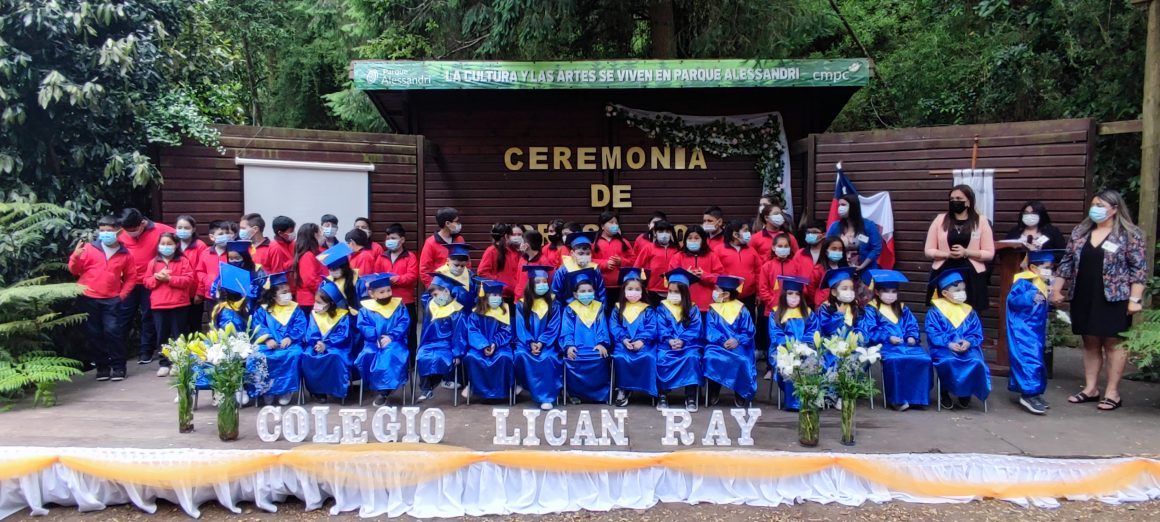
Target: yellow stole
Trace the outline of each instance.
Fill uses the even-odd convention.
[[[732,325],[736,320],[743,308],[743,304],[739,301],[734,299],[726,302],[718,302],[711,304],[711,309],[715,310],[726,322],[728,324]]]
[[[372,311],[381,315],[385,318],[391,318],[401,304],[401,298],[396,297],[391,299],[387,305],[382,305],[373,299],[368,299],[361,301],[362,309]]]
[[[958,328],[973,310],[971,306],[967,304],[956,304],[939,297],[933,301],[934,306],[946,317],[953,327]]]
[[[220,302],[212,309],[211,317],[215,322],[223,309],[229,309],[235,312],[239,312],[246,300],[244,298],[239,300],[231,302],[228,301],[224,302]]]
[[[542,298],[536,298],[533,302],[531,310],[539,319],[543,319],[548,312],[550,308],[546,300]]]
[[[802,315],[799,308],[792,308],[783,316],[781,324],[785,324],[788,320],[795,319],[805,319]],[[774,307],[770,313],[775,314],[779,311],[778,307]]]
[[[667,299],[662,301],[661,300],[662,305],[673,315],[673,317],[679,321],[683,318],[682,313],[684,308],[680,305],[675,305],[671,303]]]
[[[595,322],[602,312],[601,303],[595,300],[586,306],[582,304],[576,299],[569,304],[569,306],[586,326],[591,327]]]
[[[892,307],[883,303],[878,303],[880,304],[876,307],[880,314],[886,318],[892,323],[897,324],[899,321],[899,317],[895,315]]]
[[[623,311],[624,319],[630,324],[634,323],[639,316],[644,310],[648,309],[648,305],[642,302],[637,302],[635,303],[627,303]],[[619,310],[619,303],[618,305],[617,304]]]
[[[481,315],[495,319],[505,325],[510,325],[510,314],[509,314],[506,306],[502,306],[498,308],[492,308],[488,307],[487,312]]]
[[[293,315],[293,312],[299,307],[295,304],[284,305],[273,304],[266,306],[266,311],[277,320],[280,324],[285,325],[289,322]]]
[[[470,288],[471,278],[470,270],[466,269],[458,276],[451,274],[448,264],[445,264],[436,270],[436,272],[448,277],[460,283],[465,288]]]
[[[326,313],[312,312],[313,316],[323,336],[326,336],[341,319],[348,314],[348,310],[339,308],[333,317]]]
[[[1046,283],[1043,280],[1037,273],[1027,270],[1015,275],[1013,279],[1013,282],[1021,280],[1029,280],[1044,296],[1048,295]]]
[[[582,267],[577,264],[572,256],[563,256],[562,259],[562,265],[566,270],[567,273],[573,272],[579,270],[586,268],[598,268],[598,265],[591,261],[588,265]]]
[[[432,320],[438,320],[448,317],[462,309],[464,305],[453,299],[447,306],[439,306],[432,298],[428,304],[428,310]]]

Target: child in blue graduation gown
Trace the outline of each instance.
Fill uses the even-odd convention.
[[[447,375],[451,375],[464,354],[467,339],[466,330],[465,306],[459,301],[453,298],[453,289],[463,287],[459,282],[442,273],[436,272],[431,274],[432,281],[423,297],[423,301],[426,308],[416,358],[416,365],[420,380],[421,393],[417,400],[424,401],[431,399],[434,395],[434,388]]]
[[[504,302],[503,295],[505,285],[501,282],[488,280],[481,283],[484,294],[466,320],[468,349],[463,359],[469,384],[461,394],[466,398],[473,394],[488,400],[506,399],[512,391],[514,366],[512,347],[513,342],[512,317],[509,306]]]
[[[247,297],[252,287],[252,277],[250,271],[221,262],[219,268],[218,286],[215,291],[217,302],[210,314],[212,329],[226,329],[228,325],[236,332],[248,335],[250,322],[249,301]],[[196,388],[208,390],[211,385],[207,371],[208,363],[201,363],[194,368]],[[239,393],[239,402],[244,405],[249,403],[249,393]]]
[[[657,338],[656,313],[644,300],[644,271],[639,268],[620,268],[620,285],[622,290],[616,310],[610,315],[609,322],[613,350],[612,355],[617,393],[614,403],[621,408],[629,403],[631,392],[641,392],[653,397],[657,396],[656,343]]]
[[[689,286],[701,280],[681,267],[666,273],[668,292],[666,298],[656,310],[658,335],[657,366],[659,396],[658,409],[668,408],[667,393],[678,388],[685,388],[685,409],[691,412],[697,411],[697,392],[703,377],[701,363],[701,353],[704,345],[701,313],[690,298]]]
[[[747,407],[756,393],[757,381],[754,337],[756,332],[756,326],[752,317],[742,302],[737,299],[743,281],[738,277],[719,275],[716,282],[714,301],[706,315],[705,328],[705,352],[703,357],[704,375],[708,381],[710,406],[716,405],[719,400],[719,393],[722,386],[734,391],[734,407]]]
[[[1048,280],[1057,251],[1041,250],[1028,253],[1028,269],[1015,275],[1007,298],[1006,313],[1006,328],[1010,367],[1008,390],[1020,394],[1019,403],[1029,412],[1038,415],[1046,414],[1048,405],[1042,396],[1046,389],[1046,370],[1044,364],[1044,354],[1048,317]]]
[[[852,333],[858,334],[863,341],[869,338],[867,331],[869,327],[863,305],[858,302],[854,280],[854,269],[849,267],[828,270],[823,277],[823,282],[830,290],[827,300],[812,314],[805,330],[806,342],[822,353],[823,366],[828,370],[837,365],[837,358],[821,346],[814,346],[814,334],[819,333],[823,339],[836,336],[845,338]],[[836,391],[832,386],[827,386],[825,393],[826,402],[840,409],[841,405],[837,398]]]
[[[771,344],[769,353],[775,353],[777,348],[783,346],[789,347],[794,341],[806,342],[805,333],[807,323],[811,315],[805,296],[805,288],[810,283],[807,279],[791,276],[778,276],[782,289],[778,306],[770,312],[768,320]],[[799,411],[800,403],[794,393],[793,381],[785,378],[775,367],[774,375],[777,385],[781,390],[783,408],[790,411]],[[771,357],[771,365],[775,363]]]
[[[983,331],[981,322],[972,307],[966,303],[967,294],[965,282],[961,273],[964,269],[943,270],[936,281],[938,295],[926,313],[925,326],[930,353],[941,384],[942,392],[940,399],[944,408],[969,407],[971,395],[985,401],[991,391],[990,374],[982,353]],[[951,396],[957,397],[957,404],[951,401]]]
[[[252,241],[245,241],[231,241],[226,244],[226,263],[220,263],[243,269],[250,273],[250,284],[244,291],[240,292],[247,300],[247,307],[251,310],[255,310],[258,305],[257,300],[265,289],[265,283],[267,275],[263,268],[252,259]],[[217,295],[216,290],[222,286],[222,280],[219,267],[219,276],[211,283],[210,294]]]
[[[561,322],[561,307],[550,290],[549,276],[552,267],[533,265],[527,265],[522,269],[528,273],[528,282],[522,298],[516,305],[516,312],[513,320],[515,327],[515,351],[514,358],[516,383],[526,389],[534,401],[544,410],[552,409],[553,404],[563,385],[563,369],[558,342]]]
[[[463,308],[469,311],[475,306],[478,293],[478,283],[474,276],[474,272],[466,267],[469,263],[470,245],[463,243],[453,243],[445,245],[449,254],[448,261],[434,272],[440,274],[457,283],[450,290],[453,299],[459,302]],[[429,299],[429,294],[424,294],[423,299]]]
[[[328,401],[327,397],[346,398],[350,381],[353,322],[344,296],[338,286],[330,281],[323,281],[317,294],[306,335],[305,351],[300,362],[301,370],[307,390],[322,404]]]
[[[599,265],[592,259],[592,250],[596,236],[596,232],[572,232],[567,238],[570,255],[562,258],[561,265],[554,275],[551,287],[552,293],[566,305],[574,299],[575,291],[573,280],[569,275],[576,272],[590,269],[600,271]],[[603,304],[606,303],[606,291],[602,277],[591,282],[594,289],[595,300]]]
[[[356,325],[363,343],[362,349],[355,361],[365,387],[377,393],[372,405],[377,407],[386,405],[390,393],[404,385],[408,379],[408,360],[409,356],[408,335],[411,319],[400,298],[393,297],[390,281],[394,274],[382,273],[366,277],[369,297],[363,301],[357,317]]]
[[[359,274],[350,266],[350,258],[353,253],[352,249],[345,243],[338,243],[317,255],[317,259],[329,270],[326,279],[334,283],[341,290],[350,312],[355,315],[361,307],[361,302],[369,297],[365,282]]]
[[[866,308],[867,321],[871,326],[867,330],[869,344],[881,344],[882,363],[886,403],[898,411],[904,411],[913,406],[929,406],[931,382],[931,358],[922,346],[918,323],[908,306],[898,302],[900,285],[907,282],[906,277],[898,271],[873,269],[869,271],[874,287],[874,297]]]
[[[267,281],[267,287],[260,301],[260,306],[253,314],[252,323],[258,338],[259,349],[265,355],[270,387],[267,391],[268,396],[276,397],[279,404],[284,406],[289,404],[293,393],[299,391],[300,379],[300,359],[304,350],[303,343],[308,325],[307,317],[293,300],[293,293],[290,288],[287,273],[283,272],[270,275]]]
[[[610,394],[610,370],[609,355],[610,335],[602,304],[596,297],[596,282],[603,278],[596,269],[588,268],[569,273],[569,287],[574,289],[573,299],[563,310],[560,339],[565,355],[565,388],[572,403],[578,405],[581,401],[598,402],[607,402]]]

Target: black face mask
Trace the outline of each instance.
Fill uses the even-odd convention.
[[[244,262],[242,261],[229,261],[228,264],[235,267],[243,267]]]
[[[392,298],[378,298],[374,300],[380,305],[384,305],[384,306],[389,304]]]
[[[951,213],[956,214],[966,211],[967,207],[967,203],[963,201],[951,200],[949,203],[949,209]]]

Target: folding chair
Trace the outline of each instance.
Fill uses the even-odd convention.
[[[933,370],[934,372],[934,377],[936,385],[936,389],[937,411],[941,411],[941,382],[937,374],[937,370]],[[984,409],[984,413],[989,413],[988,402],[985,398],[983,401]]]

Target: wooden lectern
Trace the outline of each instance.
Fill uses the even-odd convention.
[[[1000,293],[999,297],[998,340],[996,351],[996,360],[992,367],[993,373],[1006,376],[1009,372],[1009,352],[1006,325],[1006,300],[1012,286],[1014,276],[1023,270],[1022,265],[1028,250],[1021,242],[1006,240],[1004,241],[996,241],[996,252],[999,261]]]

